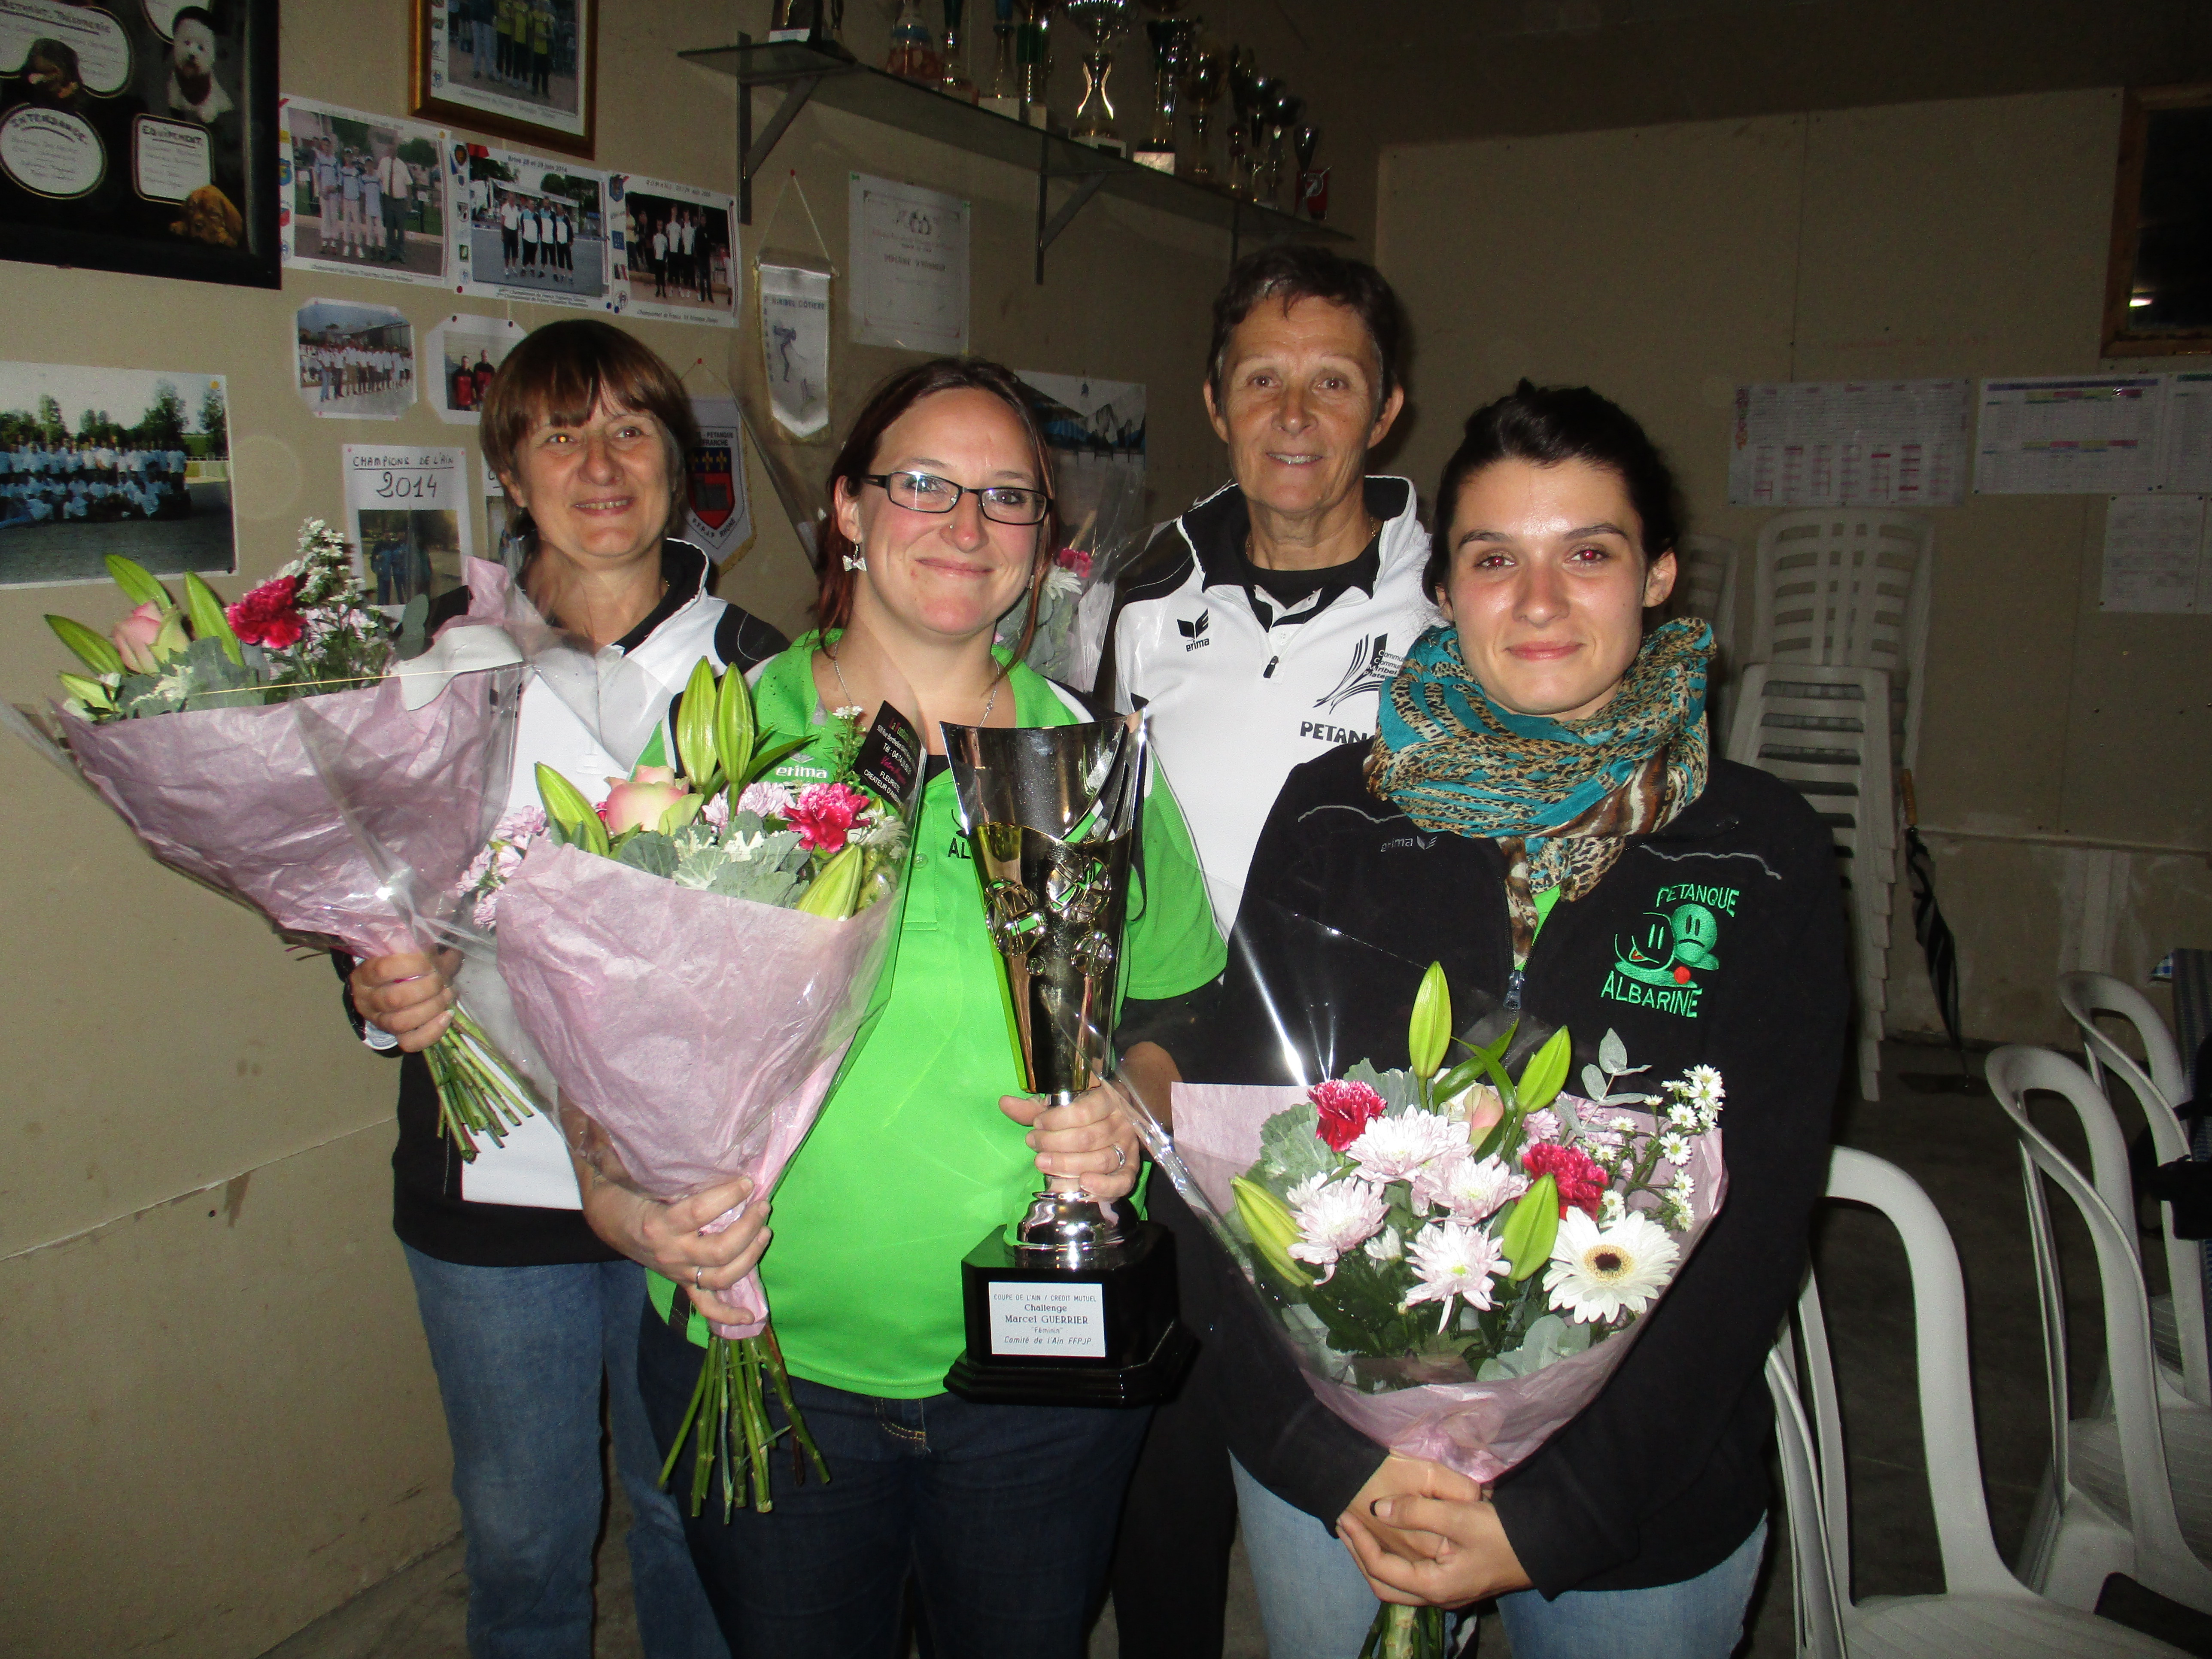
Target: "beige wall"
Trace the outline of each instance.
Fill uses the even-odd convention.
[[[1725,505],[1732,390],[1739,382],[1877,377],[2078,374],[2096,368],[2120,94],[2095,90],[1515,139],[1389,148],[1382,161],[1376,247],[1416,324],[1415,418],[1400,459],[1430,490],[1468,411],[1519,378],[1595,385],[1642,418],[1676,464],[1697,528],[1753,544],[1764,513]],[[2051,986],[2063,968],[2103,968],[2137,983],[2171,946],[2212,942],[2212,620],[2100,614],[2096,608],[2101,497],[1974,497],[1935,514],[1936,558],[1918,788],[1946,913],[1959,937],[1968,1034],[1998,1040],[2052,1040],[2065,1035]],[[1900,894],[1889,988],[1892,1029],[1933,1030],[1937,1024]],[[1738,637],[1748,640],[1750,583],[1747,567]]]
[[[252,1656],[454,1532],[434,1385],[388,1215],[392,1069],[351,1041],[325,959],[289,957],[255,918],[152,864],[106,809],[14,742],[0,740],[0,836],[18,852],[0,904],[0,1383],[8,1414],[0,1462],[0,1652]],[[1033,180],[824,110],[809,110],[776,152],[769,182],[794,168],[844,269],[847,175],[856,169],[962,192],[974,200],[973,347],[1021,367],[1139,380],[1151,387],[1154,510],[1170,512],[1223,473],[1196,400],[1209,300],[1227,264],[1226,237],[1140,208],[1096,201],[1051,252],[1046,287],[1032,283]],[[0,356],[48,362],[207,370],[229,377],[241,570],[216,586],[230,596],[289,556],[303,515],[339,516],[338,446],[344,441],[471,442],[422,406],[393,423],[316,421],[291,388],[290,314],[314,295],[396,305],[424,331],[453,310],[500,310],[438,290],[325,276],[288,276],[282,294],[9,264]],[[732,189],[733,83],[673,56],[763,26],[764,4],[609,0],[598,164]],[[404,112],[402,13],[366,36],[337,0],[295,0],[284,7],[283,88],[374,112]],[[0,698],[41,698],[67,660],[39,618],[50,609],[101,621],[115,599],[92,586],[0,592]],[[811,582],[759,470],[752,477],[760,538],[721,590],[795,631]],[[759,411],[759,339],[750,320],[739,332],[642,323],[635,330],[682,369],[702,357]],[[847,344],[841,284],[834,339],[837,424],[876,378],[911,357]],[[818,445],[788,452],[801,472],[817,477],[830,453]],[[566,313],[514,307],[526,326]],[[884,26],[856,5],[856,34]],[[794,201],[777,240],[797,240]]]

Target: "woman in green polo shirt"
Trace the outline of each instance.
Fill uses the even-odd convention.
[[[1101,1091],[1049,1111],[1023,1094],[1002,1006],[1001,975],[942,757],[939,721],[1018,727],[1090,719],[1076,700],[992,646],[994,620],[1040,586],[1055,543],[1047,447],[1017,380],[998,365],[947,358],[902,372],[871,398],[835,464],[818,611],[823,625],[758,671],[755,700],[763,726],[782,738],[820,728],[825,708],[893,703],[915,719],[932,756],[889,1003],[773,1195],[774,1238],[760,1269],[799,1406],[831,1471],[828,1486],[779,1480],[771,1514],[708,1512],[688,1525],[693,1553],[736,1659],[903,1655],[908,1575],[935,1651],[967,1659],[1074,1659],[1100,1593],[1123,1488],[1144,1431],[1144,1411],[972,1404],[945,1393],[944,1376],[963,1346],[960,1261],[990,1227],[1012,1220],[1044,1175],[1079,1177],[1100,1197],[1127,1196],[1139,1173],[1137,1135]],[[1220,973],[1224,957],[1185,824],[1170,790],[1154,779],[1125,942],[1124,1073],[1144,1087],[1173,1076],[1158,1046],[1127,1038],[1156,1005],[1198,991]],[[640,1375],[665,1452],[697,1377],[703,1322],[668,1319],[675,1288],[659,1280]]]

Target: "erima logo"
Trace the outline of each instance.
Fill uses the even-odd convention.
[[[1202,611],[1199,617],[1194,621],[1177,619],[1176,627],[1185,641],[1186,653],[1210,645],[1211,641],[1207,635],[1210,620],[1210,611]]]
[[[1316,700],[1312,707],[1334,710],[1349,699],[1377,693],[1402,668],[1403,658],[1389,651],[1387,633],[1361,638],[1353,647],[1350,664],[1333,691]]]

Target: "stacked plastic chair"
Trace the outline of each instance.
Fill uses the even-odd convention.
[[[1907,1174],[1864,1152],[1842,1146],[1832,1152],[1826,1196],[1876,1209],[1895,1226],[1906,1251],[1911,1285],[1919,1407],[1929,1493],[1936,1526],[1944,1586],[1942,1594],[1861,1598],[1853,1595],[1849,1489],[1840,1404],[1831,1362],[1832,1340],[1815,1283],[1808,1274],[1794,1334],[1785,1331],[1766,1368],[1776,1413],[1792,1565],[1799,1654],[1814,1659],[2021,1659],[2023,1656],[2078,1656],[2080,1659],[2149,1659],[2180,1650],[2031,1591],[2008,1571],[1994,1544],[1984,1498],[1972,1394],[1964,1286],[1954,1247],[1935,1206]]]
[[[2140,992],[2110,975],[2078,971],[2059,976],[2058,999],[2082,1036],[2089,1077],[2112,1106],[2115,1081],[2125,1087],[2142,1116],[2156,1164],[2164,1165],[2191,1157],[2191,1137],[2176,1109],[2189,1099],[2190,1089],[2179,1051],[2155,1009]],[[2172,1206],[2160,1205],[2160,1219],[2170,1292],[2150,1298],[2150,1319],[2163,1389],[2201,1405],[2212,1405],[2212,1351],[2208,1351],[2206,1307],[2208,1253],[2212,1243],[2178,1237]],[[2124,1219],[2134,1215],[2134,1194],[2121,1170],[2109,1182],[2100,1170],[2095,1173],[2100,1196]],[[2098,1023],[2100,1015],[2124,1020],[2133,1030],[2146,1058],[2139,1063]]]
[[[1761,526],[1755,559],[1755,623],[1748,660],[1734,688],[1728,757],[1789,778],[1804,791],[1835,832],[1853,923],[1858,1002],[1861,1092],[1877,1098],[1897,839],[1894,769],[1912,765],[1918,739],[1933,540],[1931,522],[1922,514],[1825,507],[1779,514]],[[1794,742],[1785,733],[1792,728],[1808,735]]]
[[[1715,655],[1709,676],[1707,702],[1711,732],[1716,744],[1724,740],[1729,729],[1731,678],[1738,668],[1733,634],[1737,601],[1739,554],[1736,544],[1726,537],[1692,535],[1680,538],[1676,547],[1678,574],[1668,608],[1673,615],[1698,617],[1711,624],[1714,635]]]
[[[1796,786],[1828,826],[1835,840],[1842,884],[1850,917],[1855,982],[1860,1010],[1859,1064],[1861,1093],[1867,1100],[1877,1099],[1896,843],[1887,673],[1875,668],[1757,663],[1747,666],[1736,689],[1735,725],[1725,750],[1729,758],[1773,774]]]
[[[2199,1612],[2212,1612],[2212,1412],[2161,1385],[2152,1340],[2149,1302],[2132,1234],[2111,1200],[2128,1194],[2125,1144],[2111,1108],[2087,1074],[2060,1054],[2017,1045],[1998,1048],[1988,1057],[1986,1078],[2019,1142],[2045,1339],[2045,1378],[2051,1413],[2052,1456],[2023,1550],[2022,1577],[2039,1592],[2064,1605],[2093,1609],[2109,1576],[2118,1573]],[[2104,1379],[2082,1415],[2075,1416],[2069,1382],[2066,1304],[2045,1184],[2068,1199],[2090,1234],[2103,1310]],[[2073,1107],[2091,1150],[2091,1174],[2086,1177],[2033,1123],[2025,1103],[2030,1091],[2055,1093]]]

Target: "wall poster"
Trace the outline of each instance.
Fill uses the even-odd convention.
[[[373,590],[377,605],[403,606],[418,592],[436,597],[461,583],[461,559],[474,553],[467,486],[473,471],[469,452],[463,448],[349,444],[343,447],[346,526],[362,579]]]
[[[439,129],[289,96],[279,104],[279,143],[286,180],[280,215],[281,245],[285,266],[441,286],[451,283],[446,135]]]
[[[462,204],[457,252],[460,291],[487,297],[593,309],[610,307],[606,174],[524,154],[454,143],[448,150]]]
[[[0,256],[40,263],[271,288],[279,286],[276,0],[210,0],[206,5],[167,0],[116,0],[112,9],[60,0],[0,0]]]
[[[227,398],[223,377],[198,373],[0,362],[0,586],[108,580],[104,558],[112,552],[131,558],[157,575],[229,573],[236,568],[229,480]]]
[[[850,258],[854,270],[850,305],[851,337],[855,343],[891,346],[934,355],[957,355],[967,349],[969,296],[969,204],[944,193],[854,173],[849,175]]]
[[[520,325],[508,319],[474,314],[452,314],[428,332],[422,356],[436,379],[428,398],[441,420],[454,424],[479,425],[483,402],[499,365],[526,335]]]
[[[611,174],[607,185],[619,311],[643,319],[736,327],[738,271],[735,199],[731,195],[638,175]]]
[[[393,307],[316,298],[305,302],[295,314],[295,341],[297,389],[304,404],[318,417],[344,419],[394,419],[412,405],[416,396],[412,323]]]

